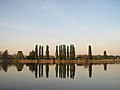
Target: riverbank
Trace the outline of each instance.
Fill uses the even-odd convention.
[[[120,59],[104,59],[102,60],[18,60],[19,63],[25,63],[23,64],[30,63],[39,63],[48,64],[46,63],[51,64],[67,63],[70,64],[70,63],[79,64],[87,64],[91,63],[96,64],[111,63],[111,64],[114,63],[112,64],[116,63],[120,63]]]

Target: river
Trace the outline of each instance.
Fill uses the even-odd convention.
[[[19,64],[21,63],[12,64],[2,63],[4,64],[0,64],[0,90],[120,90],[120,64],[83,64],[85,65],[79,64]]]

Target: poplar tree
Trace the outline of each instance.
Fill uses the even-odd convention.
[[[70,59],[73,59],[71,60],[75,59],[75,48],[73,44],[71,44],[70,47]]]
[[[38,60],[38,45],[36,45],[35,48],[35,59]]]
[[[62,48],[62,57],[65,61],[66,59],[66,45],[63,45]]]
[[[72,51],[73,53],[72,49],[72,45],[70,45],[70,59],[72,59]]]
[[[107,58],[107,54],[105,50],[103,56],[105,60]]]
[[[92,54],[92,50],[90,45],[89,44],[88,51],[88,59],[91,60],[93,59]]]
[[[69,46],[67,46],[67,59],[69,59]]]
[[[41,58],[41,45],[39,45],[39,61]]]
[[[59,59],[62,60],[62,45],[60,45],[59,48]]]
[[[47,44],[46,49],[46,58],[48,61],[49,57],[49,46]]]
[[[58,58],[58,46],[56,46],[56,53],[55,54],[57,60]]]
[[[73,44],[73,59],[75,59],[75,48]]]
[[[43,47],[42,45],[41,55],[41,59],[43,59],[44,49],[43,51]]]

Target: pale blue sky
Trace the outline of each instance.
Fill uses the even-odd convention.
[[[24,54],[28,54],[30,50],[34,49],[35,44],[42,45],[45,47],[47,44],[50,45],[50,54],[54,54],[55,50],[55,45],[64,44],[68,45],[73,43],[76,47],[76,53],[79,54],[87,54],[87,48],[89,44],[93,47],[93,54],[102,54],[103,50],[107,50],[108,54],[120,55],[120,0],[0,0],[0,50],[3,51],[7,48],[11,54],[15,54],[18,50],[22,50]]]

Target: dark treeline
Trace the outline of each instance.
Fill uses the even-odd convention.
[[[2,53],[1,51],[0,54],[0,59],[3,59],[1,60],[6,61],[14,59],[18,60],[27,58],[24,56],[22,51],[18,51],[17,54],[11,55],[8,53],[8,50],[6,50]],[[33,55],[33,57],[34,57],[34,56]]]
[[[75,59],[75,48],[73,44],[71,44],[70,47],[65,45],[62,45],[56,46],[55,56],[50,56],[49,53],[49,47],[50,46],[46,45],[46,50],[44,55],[44,47],[40,45],[39,44],[39,48],[38,50],[38,45],[35,46],[35,50],[32,50],[27,57],[27,59],[33,60],[37,60],[46,59],[46,60],[53,59],[66,60],[71,59],[71,60]]]
[[[13,59],[14,58],[12,54],[11,56],[8,52],[8,50],[6,50],[3,52],[0,51],[0,59]]]
[[[71,44],[70,47],[65,45],[59,45],[59,54],[58,51],[58,46],[56,46],[56,51],[55,55],[57,56],[55,56],[57,60],[58,58],[60,60],[65,59],[63,60],[69,59],[74,60],[75,58],[75,48],[73,44]],[[69,50],[69,48],[70,48],[70,49]]]
[[[76,55],[75,50],[76,50],[74,44],[69,44],[71,45],[56,45],[55,51],[55,55],[51,56],[50,54],[49,56],[49,45],[46,45],[46,50],[44,54],[44,47],[40,45],[39,44],[39,49],[37,44],[35,47],[35,50],[32,50],[27,57],[27,59],[34,60],[39,60],[43,59],[47,60],[51,59],[56,60],[54,59],[59,60],[90,60],[105,59],[113,59],[120,58],[120,56],[107,55],[107,52],[105,51],[104,50],[103,55],[92,55],[92,48],[89,44],[88,49],[88,56],[87,54],[85,55]]]
[[[55,52],[55,54],[54,55],[50,55],[49,46],[50,45],[46,45],[45,49],[42,45],[37,46],[39,45],[36,45],[34,49],[35,50],[30,51],[28,56],[25,56],[22,51],[18,51],[17,54],[11,55],[9,55],[8,50],[3,51],[5,52],[0,52],[0,59],[5,59],[3,60],[12,59],[20,60],[22,59],[37,60],[43,60],[41,59],[47,60],[51,59],[56,60],[54,59],[59,60],[90,60],[105,59],[115,59],[120,58],[120,56],[107,55],[107,52],[105,51],[103,51],[103,55],[92,55],[92,48],[89,44],[88,49],[88,54],[84,55],[76,55],[76,50],[74,44],[69,44],[71,45],[56,45]]]
[[[50,46],[46,45],[46,50],[44,55],[44,47],[40,45],[39,44],[39,49],[37,44],[35,47],[35,50],[32,50],[29,54],[29,56],[27,56],[27,59],[36,60],[47,59],[45,60],[54,59],[65,60],[69,59],[74,60],[75,58],[75,48],[73,44],[69,45],[71,46],[62,45],[56,46],[55,56],[50,56],[49,53],[49,47]]]

